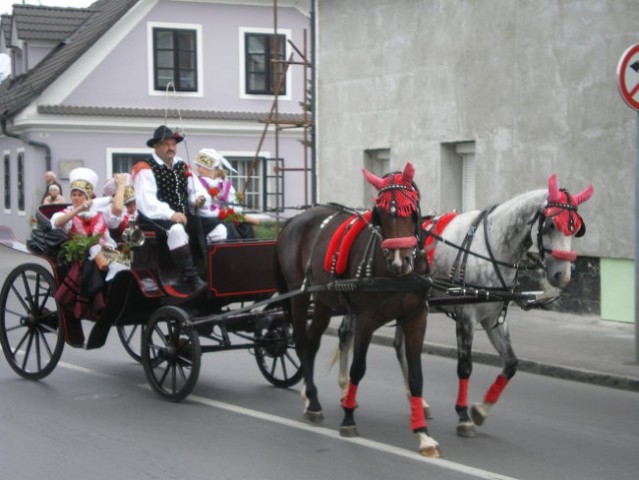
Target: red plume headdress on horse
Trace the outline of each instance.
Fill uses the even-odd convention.
[[[546,218],[551,218],[555,224],[558,230],[562,231],[567,236],[574,235],[579,238],[585,234],[585,225],[582,218],[577,212],[579,205],[590,199],[593,193],[593,186],[591,185],[578,194],[574,195],[570,195],[567,190],[558,188],[555,173],[548,178],[548,194],[547,205],[543,213]]]
[[[417,211],[419,203],[419,192],[413,182],[413,178],[415,170],[412,164],[408,162],[405,167],[403,172],[390,174],[382,178],[378,177],[365,169],[362,169],[364,175],[368,182],[377,189],[378,195],[375,200],[376,205],[393,215],[397,215],[401,217],[408,217]]]

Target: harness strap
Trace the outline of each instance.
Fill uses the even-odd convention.
[[[470,252],[470,248],[477,228],[487,214],[489,210],[485,209],[479,213],[469,228],[459,250],[455,260],[451,268],[449,275],[449,279],[452,281],[458,273],[460,283],[464,285],[465,277],[465,270],[468,256]],[[490,210],[491,211],[496,207],[492,206]]]

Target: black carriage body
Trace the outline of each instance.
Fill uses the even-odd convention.
[[[276,242],[256,240],[213,244],[204,252],[193,246],[194,258],[209,287],[205,292],[191,296],[181,290],[184,286],[180,273],[172,261],[165,241],[156,238],[154,232],[146,232],[143,244],[131,248],[131,268],[120,271],[106,287],[104,309],[94,318],[82,318],[94,322],[83,346],[88,350],[104,346],[111,327],[115,327],[127,353],[143,364],[147,378],[156,393],[174,402],[186,397],[194,387],[199,371],[201,353],[224,350],[245,349],[253,350],[260,370],[268,381],[277,387],[288,387],[301,380],[301,371],[296,359],[291,354],[293,344],[288,317],[280,303],[268,300],[277,291],[274,271]],[[18,242],[2,241],[7,246],[45,259],[50,264],[52,275],[44,267],[31,263],[20,265],[11,272],[2,288],[1,303],[19,305],[2,313],[0,335],[5,356],[15,371],[24,378],[39,379],[51,373],[61,356],[64,343],[68,312],[52,299],[69,272],[69,265],[56,253],[39,249],[30,241],[26,247]],[[53,352],[41,361],[39,352],[34,365],[28,364],[22,351],[25,338],[45,340],[45,333],[52,338],[43,348]],[[50,217],[68,205],[48,205],[40,208],[36,215],[37,228],[45,232],[51,232]],[[182,378],[179,383],[166,383],[166,371],[174,372],[171,378]],[[11,338],[23,331],[25,336]]]

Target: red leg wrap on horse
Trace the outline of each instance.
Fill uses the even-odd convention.
[[[422,397],[410,397],[409,401],[411,410],[411,430],[414,431],[418,429],[426,427],[427,425],[424,414],[423,401]]]
[[[502,392],[506,386],[509,380],[502,374],[499,374],[495,381],[488,390],[484,398],[484,401],[493,404],[497,402]]]
[[[342,406],[345,408],[354,409],[356,406],[356,398],[358,386],[354,385],[350,382],[345,396],[342,400]]]
[[[458,394],[457,400],[456,402],[456,406],[463,407],[468,407],[468,393],[469,379],[459,379]]]

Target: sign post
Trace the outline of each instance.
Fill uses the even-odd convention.
[[[635,327],[635,349],[636,361],[639,362],[639,44],[635,44],[627,49],[622,55],[617,68],[618,84],[619,90],[622,97],[628,106],[638,112],[636,124],[636,143],[635,180],[635,257],[634,261],[635,273],[635,315],[634,319]]]

